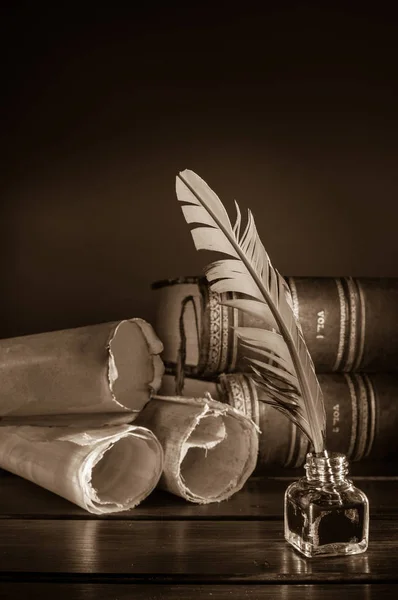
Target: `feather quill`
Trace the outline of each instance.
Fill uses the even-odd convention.
[[[322,393],[315,372],[313,363],[305,343],[300,326],[293,313],[289,289],[284,279],[272,265],[258,234],[252,212],[248,211],[247,223],[242,233],[242,221],[239,206],[235,203],[237,214],[235,225],[231,224],[227,211],[218,197],[202,178],[190,170],[178,173],[176,180],[176,193],[187,223],[195,226],[191,232],[196,249],[212,250],[231,257],[210,263],[206,270],[206,276],[212,289],[218,293],[237,292],[239,297],[222,303],[262,318],[266,322],[275,324],[272,330],[249,327],[237,327],[236,332],[246,352],[246,357],[251,368],[253,381],[264,393],[262,399],[284,413],[306,434],[317,453],[325,451],[325,435],[326,419]]]

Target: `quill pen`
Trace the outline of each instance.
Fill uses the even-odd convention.
[[[221,201],[204,180],[191,170],[184,170],[176,176],[176,193],[187,223],[195,225],[191,232],[196,249],[216,251],[230,257],[211,263],[206,269],[206,276],[212,289],[221,294],[232,292],[238,293],[238,298],[226,299],[222,303],[252,314],[269,322],[271,315],[279,331],[250,327],[236,327],[236,333],[247,353],[246,357],[251,369],[253,382],[267,394],[262,399],[284,413],[307,435],[317,454],[325,451],[325,434],[326,420],[322,394],[315,372],[313,363],[302,334],[301,328],[296,319],[292,309],[290,291],[284,279],[272,265],[258,234],[253,216],[249,209],[247,223],[242,233],[241,213],[236,202],[237,219],[233,226]]]

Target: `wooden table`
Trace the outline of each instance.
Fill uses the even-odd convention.
[[[201,506],[190,504],[165,492],[157,491],[133,511],[100,518],[89,514],[65,500],[2,470],[0,479],[0,598],[107,599],[225,599],[282,599],[320,598],[327,599],[398,598],[398,477],[388,476],[355,479],[358,486],[368,494],[371,510],[370,545],[366,554],[342,558],[304,559],[284,542],[282,514],[284,490],[291,480],[288,476],[253,477],[242,491],[224,503]]]

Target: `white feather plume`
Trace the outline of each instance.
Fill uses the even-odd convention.
[[[222,302],[240,310],[248,312],[269,322],[271,315],[279,331],[248,327],[237,327],[236,332],[246,352],[246,357],[251,368],[253,380],[259,388],[266,392],[267,401],[285,414],[299,426],[312,442],[315,452],[325,451],[325,434],[326,420],[322,394],[315,372],[313,363],[298,323],[292,310],[290,293],[286,282],[272,265],[258,234],[252,213],[248,211],[247,225],[241,233],[241,213],[236,203],[237,216],[235,224],[231,224],[227,211],[218,197],[200,177],[192,171],[186,170],[178,174],[176,181],[176,193],[187,223],[196,226],[190,231],[197,250],[212,250],[231,257],[213,262],[206,268],[206,276],[213,290],[222,294],[226,292],[236,292],[240,297]]]

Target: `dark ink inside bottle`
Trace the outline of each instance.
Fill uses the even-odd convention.
[[[307,476],[291,484],[285,494],[285,539],[302,553],[309,557],[320,555],[355,554],[366,550],[368,542],[368,502],[366,497],[347,477],[348,465],[344,455],[335,453],[320,457],[308,454],[306,466]]]

